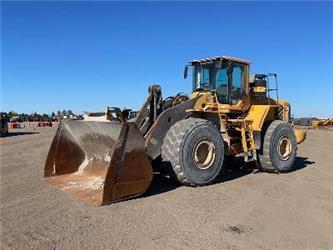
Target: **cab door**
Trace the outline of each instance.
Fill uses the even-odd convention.
[[[228,64],[227,62],[223,62],[216,72],[216,93],[220,104],[228,104],[229,102],[229,83]]]
[[[232,105],[237,105],[242,100],[245,95],[245,86],[246,68],[247,66],[241,63],[235,62],[230,62],[229,65],[229,103]]]

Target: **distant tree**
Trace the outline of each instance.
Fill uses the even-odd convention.
[[[9,117],[18,116],[18,113],[14,111],[9,111],[8,114]]]
[[[71,111],[73,110],[68,110],[67,113],[69,115],[73,115],[75,114]]]
[[[29,117],[28,114],[24,113],[20,113],[22,114],[19,114],[19,119],[22,121],[29,121]]]
[[[65,115],[63,116],[67,115],[67,111],[65,110],[63,110],[62,113],[62,115]]]
[[[43,112],[42,119],[45,120],[49,120],[49,115],[44,113]]]
[[[57,116],[61,116],[61,111],[58,110],[57,112]]]

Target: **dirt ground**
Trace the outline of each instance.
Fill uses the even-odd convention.
[[[268,249],[333,249],[333,131],[309,131],[307,140],[298,147],[297,170],[287,174],[273,174],[261,173],[251,169],[244,168],[230,172],[215,185],[197,188],[179,186],[168,180],[157,176],[147,194],[143,197],[102,207],[92,207],[70,197],[63,192],[45,184],[42,177],[44,162],[56,128],[41,128],[37,130],[17,130],[9,137],[0,139],[1,151],[1,249],[8,249],[131,249],[135,248],[144,249],[251,249],[255,248]]]

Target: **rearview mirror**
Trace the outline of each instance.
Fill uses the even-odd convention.
[[[188,66],[185,66],[184,71],[184,79],[186,79],[188,75]]]

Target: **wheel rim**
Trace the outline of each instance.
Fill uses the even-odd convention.
[[[292,151],[292,145],[290,139],[287,137],[281,137],[279,141],[277,147],[277,149],[278,155],[280,159],[285,161],[289,159],[291,155]]]
[[[206,140],[201,140],[203,141],[198,142],[194,148],[193,153],[193,157],[195,165],[200,169],[207,169],[211,167],[215,159],[215,148],[214,144],[210,141]]]

